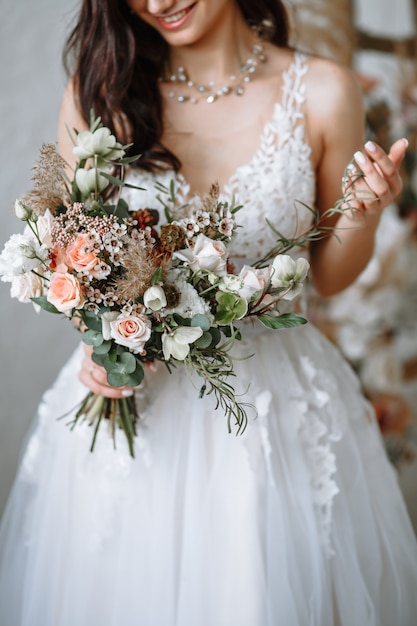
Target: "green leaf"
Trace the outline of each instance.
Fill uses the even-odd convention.
[[[220,330],[216,327],[211,327],[209,331],[212,337],[212,346],[214,347],[220,342],[221,338],[221,334]]]
[[[105,340],[107,341],[103,341],[100,345],[94,347],[94,353],[97,354],[102,355],[106,355],[108,354],[110,350],[112,345],[112,341],[108,340]]]
[[[84,323],[87,327],[89,329],[97,332],[101,332],[102,328],[102,324],[101,319],[96,315],[97,314],[84,312],[82,315],[82,318]]]
[[[120,165],[126,165],[134,162],[141,158],[142,155],[140,153],[139,155],[135,155],[128,157],[124,157],[118,160],[117,163]]]
[[[103,342],[104,341],[102,333],[94,330],[86,330],[82,335],[82,339],[85,344],[88,345],[96,347],[100,346]]]
[[[209,331],[210,327],[210,323],[208,319],[205,315],[199,314],[195,314],[191,320],[191,326],[194,327],[199,327],[204,331]]]
[[[44,310],[51,313],[58,314],[62,314],[56,307],[47,300],[46,296],[40,296],[38,297],[32,297],[31,300],[37,304]]]
[[[100,175],[107,179],[113,185],[119,187],[123,187],[130,188],[138,190],[143,190],[143,188],[137,186],[129,183],[125,183],[122,179],[115,177],[103,171],[100,171]]]
[[[144,376],[144,372],[143,368],[141,364],[137,362],[136,365],[136,369],[130,373],[118,371],[113,370],[107,374],[107,380],[110,385],[114,387],[122,387],[120,386],[134,387],[138,385],[142,382]]]
[[[207,348],[212,344],[213,340],[213,338],[210,332],[204,332],[203,335],[194,342],[194,346],[196,346],[199,348],[203,349]]]
[[[117,387],[128,386],[129,375],[117,371],[115,372],[112,371],[107,374],[107,383],[113,387]]]
[[[154,273],[151,278],[151,284],[153,285],[162,282],[162,267],[160,266]]]
[[[301,316],[293,313],[289,313],[287,314],[283,314],[279,316],[263,315],[259,316],[258,318],[261,323],[268,328],[276,330],[278,329],[295,327],[306,324],[307,320]]]
[[[189,318],[185,318],[178,314],[179,313],[174,313],[172,316],[174,321],[179,325],[182,326],[190,326],[191,324],[191,322]]]
[[[104,363],[106,356],[106,355],[97,354],[96,352],[93,352],[91,356],[93,362],[98,365],[102,367],[104,367]]]

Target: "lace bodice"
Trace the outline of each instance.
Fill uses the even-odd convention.
[[[264,126],[256,152],[248,162],[238,167],[225,185],[220,196],[229,202],[233,196],[244,208],[237,213],[237,222],[240,226],[229,248],[232,257],[253,261],[262,256],[272,247],[276,238],[266,223],[266,219],[286,236],[291,237],[305,229],[311,221],[311,214],[301,203],[312,206],[314,202],[315,179],[311,161],[311,148],[305,141],[303,104],[306,98],[305,74],[308,70],[307,58],[303,54],[296,53],[293,61],[283,76],[282,101],[276,103],[271,119]],[[129,173],[128,181],[146,189],[142,191],[126,189],[124,195],[131,207],[139,206],[162,209],[154,187],[156,180],[168,186],[174,180],[177,197],[180,202],[188,202],[191,198],[190,185],[181,173],[175,174],[171,170],[156,174],[136,170]]]

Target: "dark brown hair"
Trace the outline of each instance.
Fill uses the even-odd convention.
[[[179,170],[179,159],[161,144],[162,129],[162,102],[158,87],[158,78],[162,75],[169,48],[157,31],[131,12],[125,0],[83,0],[76,24],[68,38],[64,50],[64,62],[67,72],[72,75],[79,108],[84,118],[88,121],[91,109],[102,118],[102,123],[112,129],[123,143],[132,142],[131,153],[141,153],[142,157],[136,164],[143,169],[154,169],[159,161]],[[281,0],[236,0],[245,19],[251,24],[259,24],[267,18],[275,25],[269,37],[271,42],[282,47],[288,44],[288,17]]]

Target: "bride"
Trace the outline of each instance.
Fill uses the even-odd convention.
[[[258,411],[242,436],[230,435],[210,396],[201,400],[182,369],[148,371],[138,390],[108,387],[104,373],[80,347],[44,396],[5,512],[0,535],[0,626],[248,626],[413,626],[417,621],[417,546],[392,467],[388,464],[373,412],[360,391],[358,380],[338,352],[311,324],[278,332],[243,329],[244,338],[235,355],[253,354],[252,359],[236,361],[237,388]],[[364,116],[358,87],[350,72],[324,59],[304,56],[289,48],[286,12],[281,0],[82,0],[78,21],[65,49],[71,65],[71,79],[63,99],[59,123],[59,150],[70,165],[75,163],[67,128],[85,129],[91,107],[141,158],[128,174],[129,181],[145,189],[125,191],[129,205],[160,209],[154,182],[173,183],[184,202],[218,182],[224,199],[235,196],[243,206],[232,253],[237,266],[261,258],[274,242],[266,218],[288,237],[308,224],[310,212],[301,210],[301,202],[325,211],[339,198],[343,170],[352,157],[365,176],[356,183],[358,198],[355,215],[346,213],[328,224],[337,227],[339,236],[316,240],[308,250],[315,288],[326,297],[347,287],[365,267],[372,253],[375,233],[382,211],[402,189],[398,171],[407,141],[396,141],[388,155],[371,141],[362,146]],[[113,398],[136,393],[143,418],[136,442],[136,459],[132,459],[121,437],[116,452],[106,430],[101,428],[93,455],[89,451],[91,429],[84,423],[71,432],[58,416],[72,410],[87,389]]]

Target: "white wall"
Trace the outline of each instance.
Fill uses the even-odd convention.
[[[0,249],[12,232],[20,231],[21,227],[12,210],[14,199],[30,188],[31,170],[43,141],[54,142],[56,138],[57,117],[65,80],[61,62],[62,42],[73,17],[76,0],[0,0],[0,142],[0,195],[1,199],[0,222]],[[56,372],[64,362],[78,340],[68,321],[45,313],[36,315],[31,305],[25,305],[9,298],[9,284],[0,283],[0,514],[3,507],[15,473],[23,438],[41,395],[54,378]]]

